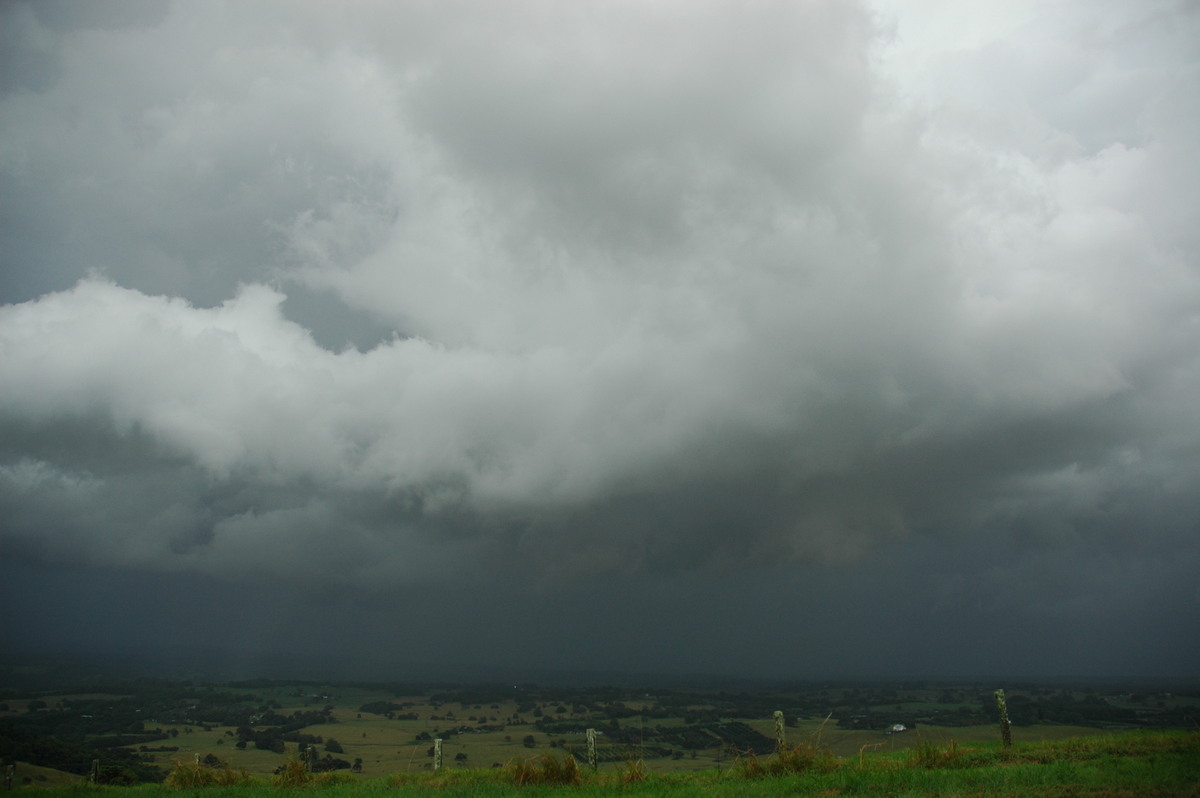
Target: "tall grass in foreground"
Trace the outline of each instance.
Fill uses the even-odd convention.
[[[840,762],[832,753],[828,746],[822,743],[822,737],[828,716],[808,741],[794,745],[786,741],[784,713],[777,710],[774,714],[776,745],[774,754],[764,759],[750,752],[738,756],[734,764],[734,771],[745,779],[759,779],[813,771],[827,773],[837,769]]]
[[[580,768],[572,755],[512,761],[508,767],[489,769],[447,769],[437,772],[399,774],[388,778],[365,779],[344,774],[310,774],[299,768],[285,768],[270,781],[201,765],[179,765],[164,784],[132,787],[76,786],[56,788],[22,787],[20,798],[78,798],[80,793],[103,792],[105,798],[176,798],[182,790],[204,798],[253,798],[264,793],[316,792],[327,798],[396,798],[476,796],[496,798],[507,796],[590,796],[609,795],[654,797],[761,798],[785,794],[940,798],[981,794],[998,798],[1178,796],[1200,798],[1200,732],[1134,732],[1121,734],[1032,743],[1019,743],[1007,750],[998,742],[975,746],[952,744],[838,759],[820,746],[819,738],[800,745],[783,745],[773,754],[760,758],[744,757],[731,769],[659,774],[646,772],[641,760],[595,773]]]
[[[244,770],[237,770],[227,767],[211,767],[198,762],[177,762],[172,770],[166,777],[163,783],[169,789],[178,790],[219,786],[223,787],[236,786],[249,786],[258,784],[261,780],[252,776]]]
[[[550,754],[528,760],[521,758],[514,759],[506,768],[506,774],[515,786],[542,785],[578,785],[583,783],[583,776],[574,757],[569,755],[562,759]]]

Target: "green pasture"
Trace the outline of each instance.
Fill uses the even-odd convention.
[[[362,772],[338,771],[324,780],[359,785],[363,791],[378,790],[381,778],[391,785],[436,783],[449,790],[459,789],[459,781],[502,790],[507,767],[523,759],[550,755],[566,761],[566,749],[585,750],[584,728],[609,729],[603,692],[574,704],[569,693],[493,689],[490,701],[434,703],[434,695],[400,695],[386,688],[331,685],[270,684],[206,688],[219,694],[238,693],[252,697],[252,712],[271,710],[288,717],[292,712],[330,709],[334,722],[305,726],[300,733],[338,741],[342,751],[329,754],[348,763],[362,759]],[[670,709],[676,716],[655,718],[641,713],[663,711],[650,696],[622,694],[620,728],[633,741],[607,743],[603,730],[599,745],[610,757],[578,792],[618,783],[632,762],[666,795],[678,783],[720,791],[745,760],[714,735],[712,748],[673,748],[654,735],[654,727],[686,727],[691,719],[722,702],[721,722],[745,723],[771,741],[776,735],[770,712],[755,718],[735,717],[727,694],[698,692],[685,694],[688,705]],[[933,749],[952,750],[959,759],[972,761],[999,746],[998,725],[942,726],[923,723],[900,733],[840,728],[835,720],[809,716],[785,729],[787,743],[824,751],[837,762],[842,783],[826,788],[852,795],[857,783],[849,765],[887,772],[882,782],[932,776],[893,775],[882,763],[902,762]],[[216,757],[224,770],[267,785],[274,773],[298,754],[299,745],[287,741],[284,754],[249,746],[237,749],[237,727],[158,722],[164,710],[146,709],[146,725],[176,732],[175,736],[148,744],[144,752],[163,773]],[[780,697],[780,706],[800,706],[806,701],[840,705],[844,718],[869,710],[877,723],[890,717],[922,717],[940,707],[952,710],[991,695],[977,687],[872,689],[833,687],[810,689],[807,698]],[[1011,728],[1017,747],[1118,739],[1111,731],[1093,726],[1023,725]],[[61,790],[80,777],[18,763],[14,783]],[[1112,700],[1145,707],[1147,700],[1175,704],[1197,701],[1193,696],[1157,693],[1140,696],[1112,694]],[[537,717],[577,721],[578,731],[544,733],[533,725]],[[45,712],[72,698],[121,698],[112,693],[44,694]],[[30,714],[32,698],[8,698],[0,716],[12,718]],[[402,706],[393,718],[361,711],[363,704],[386,702]],[[433,736],[442,737],[442,771],[434,775],[430,753]],[[988,767],[1001,767],[1001,775],[1025,765],[1008,760]],[[327,754],[324,742],[317,746],[319,758]],[[503,727],[499,730],[480,730],[483,725]],[[330,790],[347,790],[351,787],[331,785]],[[178,747],[177,751],[155,751],[162,747]],[[1091,760],[1083,769],[1101,767]],[[470,691],[452,693],[464,699]],[[523,743],[531,734],[534,746]]]
[[[525,767],[447,769],[437,773],[400,773],[361,779],[339,774],[310,775],[296,768],[274,779],[213,772],[209,787],[194,779],[168,779],[167,784],[130,787],[99,787],[86,784],[22,787],[19,792],[28,798],[98,795],[102,798],[170,798],[182,794],[203,798],[248,798],[268,792],[294,793],[297,788],[335,798],[437,796],[750,796],[804,795],[941,796],[985,795],[1000,798],[1023,796],[1200,796],[1200,734],[1193,732],[1159,732],[1137,731],[1036,742],[1022,742],[1005,751],[996,741],[972,746],[922,744],[905,750],[836,758],[814,746],[802,746],[785,755],[776,754],[755,760],[736,760],[721,770],[667,773],[646,772],[633,763],[592,772],[564,766],[565,758]],[[570,783],[539,783],[541,776]]]
[[[543,734],[530,722],[516,724],[507,721],[518,712],[515,701],[463,707],[458,704],[432,705],[426,697],[389,697],[393,702],[413,704],[403,712],[417,714],[418,720],[392,719],[358,710],[365,702],[381,699],[378,693],[340,688],[332,693],[297,697],[282,689],[263,698],[279,702],[283,713],[333,704],[336,723],[308,726],[302,732],[338,741],[344,752],[332,755],[350,762],[361,757],[363,768],[359,778],[368,779],[385,774],[425,772],[431,770],[430,741],[416,741],[423,732],[431,737],[452,727],[504,723],[504,730],[443,736],[443,762],[445,769],[486,769],[505,764],[516,758],[561,752],[550,741],[565,740],[566,746],[584,750],[584,734]],[[905,751],[922,745],[986,745],[1000,740],[996,725],[952,727],[926,726],[900,733],[839,729],[834,723],[809,718],[786,730],[789,743],[811,742],[828,748],[833,755],[845,758]],[[253,748],[236,749],[233,727],[212,727],[208,732],[197,726],[178,727],[180,734],[169,742],[180,750],[155,754],[157,765],[166,769],[213,755],[231,768],[262,776],[269,775],[297,751],[297,745],[288,742],[285,755]],[[643,760],[650,772],[669,773],[724,769],[732,766],[733,754],[719,749],[681,750],[682,758],[650,758],[636,745],[622,747],[622,759]],[[1103,730],[1082,726],[1038,725],[1013,728],[1014,740],[1028,742],[1103,735]],[[624,727],[684,725],[683,717],[647,719],[626,718]],[[743,720],[764,735],[774,739],[772,719]],[[521,740],[532,733],[537,747],[527,749]]]

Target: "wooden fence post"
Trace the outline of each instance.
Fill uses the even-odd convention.
[[[99,771],[99,760],[95,758],[92,762],[91,768],[89,776],[89,781],[94,784],[98,783]]]
[[[1003,745],[1005,749],[1011,748],[1012,743],[1009,718],[1008,716],[1004,691],[1003,689],[998,689],[994,694],[999,713],[999,720]]]
[[[433,770],[436,771],[440,770],[442,765],[442,745],[443,740],[439,737],[434,739],[434,755]]]

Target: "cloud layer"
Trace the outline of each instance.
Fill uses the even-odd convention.
[[[53,4],[8,3],[2,13],[9,63],[0,101],[1,236],[0,267],[0,547],[27,558],[250,579],[265,575],[387,590],[459,578],[548,582],[600,573],[709,574],[779,563],[844,563],[907,540],[972,547],[999,535],[1033,551],[1087,552],[1098,572],[1062,601],[1082,601],[1135,548],[1147,564],[1195,554],[1200,435],[1200,275],[1197,65],[1200,17],[1190,4],[1017,3],[987,21],[819,0],[805,3],[415,4],[126,4],[93,14]]]

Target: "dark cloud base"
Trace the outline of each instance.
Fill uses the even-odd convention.
[[[434,591],[401,591],[369,596],[343,588],[199,577],[33,564],[5,557],[3,592],[6,651],[109,655],[157,669],[191,664],[213,678],[255,677],[397,680],[443,677],[449,680],[596,675],[720,677],[734,679],[1029,679],[1182,678],[1197,673],[1198,596],[1180,597],[1164,587],[1195,571],[1196,559],[1173,563],[1136,589],[1112,590],[1111,584],[1130,581],[1117,564],[1089,585],[1054,585],[1055,573],[1069,573],[1070,559],[1051,552],[1031,569],[1004,566],[1012,544],[973,554],[908,543],[888,548],[852,568],[784,568],[668,580],[642,576],[530,591],[519,585],[450,582]]]

